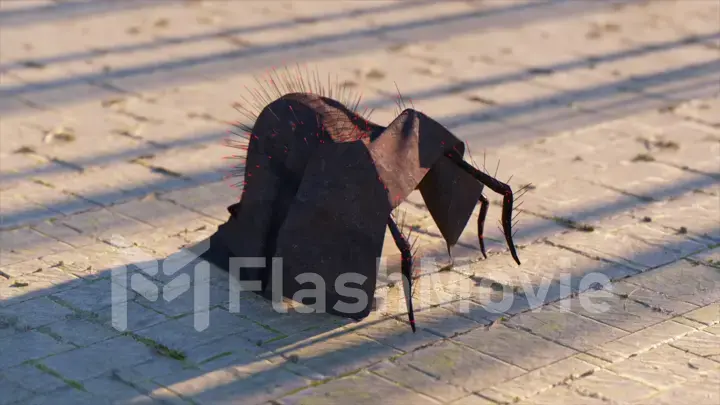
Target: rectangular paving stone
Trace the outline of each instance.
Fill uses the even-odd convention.
[[[30,300],[7,307],[0,310],[0,314],[13,314],[18,317],[19,326],[33,328],[44,326],[73,313],[72,311],[52,301],[46,297],[42,297]]]
[[[720,399],[720,395],[717,389],[717,381],[701,381],[690,382],[669,389],[661,392],[656,395],[638,402],[637,405],[670,405],[684,403],[699,405],[716,405]]]
[[[122,336],[103,341],[87,347],[77,349],[56,355],[42,360],[42,364],[59,373],[67,379],[82,381],[98,376],[113,369],[143,363],[157,356],[151,348],[126,336]]]
[[[396,349],[406,352],[410,352],[422,346],[438,341],[442,338],[421,328],[417,329],[415,333],[412,332],[408,324],[392,318],[390,319],[380,319],[361,323],[358,327],[351,323],[347,328],[358,334],[369,338]]]
[[[155,402],[151,398],[129,385],[121,381],[110,376],[100,376],[83,382],[82,384],[86,391],[106,401],[113,403],[151,404]]]
[[[471,395],[463,398],[459,400],[452,402],[451,405],[493,405],[494,403],[479,396],[475,395]]]
[[[570,357],[540,368],[518,377],[500,384],[494,387],[479,392],[484,396],[500,402],[517,398],[522,398],[531,397],[536,394],[553,386],[572,378],[577,378],[586,373],[597,368],[595,365],[585,362],[574,357]]]
[[[109,240],[115,234],[123,236],[131,235],[137,233],[149,231],[153,228],[148,225],[118,214],[106,209],[101,209],[74,215],[60,221],[61,223],[83,232],[85,234],[101,240]]]
[[[675,316],[685,314],[689,311],[696,309],[698,306],[683,301],[669,298],[664,293],[646,289],[631,283],[633,277],[614,283],[606,289],[623,299],[637,301],[651,310]]]
[[[396,355],[401,354],[399,351],[362,336],[351,333],[342,333],[338,335],[324,338],[318,334],[308,341],[303,341],[295,347],[288,348],[282,350],[283,356],[289,359],[297,357],[297,363],[328,377],[338,376],[353,371]]]
[[[116,295],[112,294],[113,289],[111,280],[108,277],[84,284],[70,290],[59,292],[51,297],[65,303],[75,309],[90,312],[95,312],[116,305],[120,305],[133,299],[137,294],[132,291],[125,291],[123,295]]]
[[[600,291],[587,291],[566,302],[569,310],[583,316],[628,332],[634,332],[671,318],[673,313],[660,307],[651,308],[630,299],[626,299],[601,289]]]
[[[640,381],[659,389],[666,389],[713,372],[720,370],[720,364],[704,358],[672,347],[668,345],[664,345],[611,366],[607,369],[620,375]]]
[[[451,337],[483,325],[469,318],[461,316],[443,308],[437,307],[417,311],[415,313],[415,322],[417,327],[427,330],[432,333],[445,337]]]
[[[477,329],[465,334],[458,336],[452,339],[474,349],[509,363],[527,370],[533,370],[573,355],[575,351],[526,332],[502,325],[495,327]]]
[[[682,260],[667,265],[636,277],[629,279],[628,283],[651,290],[659,292],[672,299],[679,300],[702,306],[718,301],[720,297],[720,271],[716,268]]]
[[[45,327],[54,334],[58,336],[64,341],[79,346],[87,346],[97,342],[109,339],[118,336],[121,332],[104,325],[82,319],[78,316],[68,316]]]
[[[0,359],[0,369],[6,369],[10,367],[18,365],[26,361],[41,358],[52,354],[65,352],[74,349],[72,345],[59,342],[46,334],[34,331],[26,331],[21,333],[17,333],[7,337],[0,339],[0,346],[3,350],[3,355]]]
[[[220,366],[226,363],[231,366],[233,362],[256,360],[256,356],[268,354],[266,350],[245,338],[241,335],[233,334],[187,350],[185,351],[186,361],[201,365],[205,365],[209,364],[207,368],[212,369],[223,368]]]
[[[685,336],[670,343],[670,345],[681,350],[706,358],[709,358],[720,362],[720,336],[702,331],[695,331]]]
[[[569,233],[549,238],[552,243],[579,251],[640,270],[667,264],[704,249],[705,245],[680,235],[675,235],[663,230],[643,224],[637,224],[632,227],[628,227],[615,230],[603,230],[597,229],[593,232],[587,233]]]
[[[195,328],[195,316],[187,315],[178,319],[174,319],[137,331],[137,334],[173,349],[182,351],[231,335],[247,336],[255,330],[262,328],[248,320],[241,318],[221,309],[214,309],[210,311],[209,325],[207,329],[199,331]]]
[[[510,326],[526,330],[579,351],[585,351],[595,346],[618,338],[628,333],[621,330],[575,314],[562,309],[561,304],[553,304],[546,309],[521,314],[512,318],[507,322]]]
[[[47,263],[44,262],[38,259],[32,259],[11,264],[6,266],[0,267],[0,272],[9,278],[16,278],[21,276],[25,274],[30,274],[38,271],[42,271],[43,268],[47,267]]]
[[[701,323],[707,325],[712,325],[717,324],[720,320],[720,303],[714,303],[684,314],[684,317]]]
[[[28,273],[13,279],[0,278],[0,307],[7,306],[39,297],[47,296],[81,286],[83,284],[83,280],[55,268],[46,268],[39,272]]]
[[[460,388],[435,379],[425,374],[407,366],[400,366],[387,361],[370,367],[368,370],[412,390],[436,399],[443,402],[448,402],[458,399],[467,395],[467,392]]]
[[[236,376],[235,380],[213,388],[204,390],[194,395],[189,396],[194,402],[204,405],[208,405],[231,401],[251,405],[258,405],[309,385],[307,380],[282,368],[274,368],[243,375]],[[176,391],[175,386],[168,387],[182,395],[182,391]]]
[[[36,258],[48,253],[57,252],[70,249],[70,245],[44,235],[29,228],[20,228],[20,229],[0,231],[0,239],[2,242],[2,248],[0,251],[0,266],[6,266],[13,263]]]
[[[143,383],[156,378],[188,370],[188,365],[175,359],[163,356],[157,356],[152,359],[142,363],[116,368],[111,371],[110,375],[132,385]]]
[[[47,185],[47,183],[41,183],[33,181],[23,181],[13,188],[11,192],[15,193],[23,198],[40,206],[46,207],[55,213],[55,217],[65,215],[69,215],[97,207],[97,205],[76,196],[65,193],[60,189]],[[54,168],[48,164],[38,171],[49,170],[56,171],[60,168]]]
[[[53,405],[62,404],[85,405],[106,405],[110,402],[105,402],[100,398],[84,391],[81,391],[72,387],[64,387],[41,396],[37,396],[26,402],[27,405]]]
[[[594,356],[613,363],[626,358],[632,355],[695,331],[694,328],[669,320],[649,327],[591,349],[587,353]]]
[[[18,402],[33,396],[33,393],[27,390],[21,386],[11,381],[1,378],[0,379],[0,390],[3,394],[0,398],[0,404],[7,405]]]
[[[521,401],[516,404],[521,405],[555,405],[562,404],[585,405],[599,405],[606,404],[608,402],[596,396],[583,395],[574,389],[564,385],[560,385],[541,393],[526,400]]]
[[[716,267],[720,267],[720,247],[716,247],[716,248],[697,253],[688,257],[688,260],[690,260],[704,263],[705,264]]]
[[[195,229],[203,225],[210,226],[210,223],[202,220],[203,216],[200,214],[166,200],[158,199],[152,195],[140,200],[135,200],[113,206],[111,210],[153,226],[165,228],[170,232],[180,232],[188,228]]]
[[[650,217],[652,222],[671,228],[678,233],[682,227],[691,235],[702,238],[706,238],[716,242],[720,241],[720,231],[718,227],[720,220],[712,220],[720,216],[719,198],[716,196],[693,192],[669,201],[663,201],[643,206],[633,212],[633,216],[640,218]],[[717,165],[720,166],[720,160]]]
[[[75,229],[74,229],[63,224],[58,224],[57,221],[45,221],[32,226],[33,229],[45,235],[52,237],[77,248],[91,244],[96,241],[93,237],[84,234]]]
[[[307,389],[280,399],[276,402],[285,405],[324,404],[343,402],[361,405],[369,404],[386,403],[429,405],[435,403],[412,391],[392,383],[372,374],[366,372],[362,372],[355,375],[335,380],[328,383]]]
[[[622,402],[633,402],[650,396],[656,393],[657,390],[649,386],[625,377],[600,369],[602,370],[596,370],[591,374],[571,382],[570,386],[583,392],[590,395],[594,393],[598,394],[613,401]]]
[[[14,382],[29,391],[37,393],[43,393],[52,391],[66,386],[65,382],[53,375],[41,370],[34,364],[22,364],[8,369],[0,373],[1,379]]]
[[[408,365],[425,372],[442,381],[465,388],[470,391],[477,391],[494,385],[518,376],[524,373],[522,369],[505,363],[465,347],[449,342],[444,342],[439,344],[407,354],[395,362],[400,365]]]

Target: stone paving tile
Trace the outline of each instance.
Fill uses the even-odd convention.
[[[55,238],[76,248],[82,247],[93,243],[96,241],[94,237],[83,233],[64,224],[56,224],[55,221],[46,221],[33,225],[31,228],[45,235]]]
[[[62,318],[73,313],[71,310],[56,303],[46,297],[41,297],[35,299],[26,301],[0,309],[0,317],[15,316],[18,318],[18,327],[38,328],[54,322],[58,319]]]
[[[210,221],[204,221],[202,215],[172,203],[168,201],[156,199],[152,195],[141,200],[135,200],[113,206],[111,210],[151,225],[158,228],[163,228],[171,233],[178,233],[188,229],[196,229],[202,226],[211,227]]]
[[[706,325],[714,325],[720,323],[720,303],[714,303],[687,313],[683,314],[684,317]]]
[[[716,247],[716,248],[704,251],[693,255],[688,257],[688,260],[699,262],[712,266],[716,267],[720,267],[720,247]]]
[[[679,261],[628,280],[628,283],[661,293],[671,299],[684,301],[697,305],[706,305],[717,301],[720,297],[720,291],[717,287],[720,282],[720,271],[716,268],[684,261]]]
[[[469,395],[459,400],[452,402],[451,405],[494,405],[494,403],[481,397],[477,395]]]
[[[95,377],[114,369],[142,363],[148,361],[156,356],[151,348],[126,336],[121,336],[106,341],[102,341],[90,346],[65,352],[42,360],[42,364],[66,378],[71,380],[82,381]]]
[[[518,405],[555,405],[562,404],[585,405],[596,405],[607,404],[607,401],[596,396],[590,396],[582,394],[576,390],[565,385],[559,385],[559,386],[552,388],[524,401],[518,402]]]
[[[659,389],[666,389],[693,379],[701,378],[709,373],[716,372],[720,368],[720,364],[704,358],[672,347],[668,345],[663,345],[657,348],[611,366],[607,369],[615,373],[644,383]]]
[[[510,326],[523,329],[579,351],[585,351],[591,348],[627,335],[627,333],[619,329],[564,310],[562,302],[551,305],[541,310],[524,313],[512,318],[506,323]]]
[[[697,306],[683,301],[669,298],[662,292],[653,291],[630,283],[630,279],[626,279],[612,284],[607,290],[618,296],[623,300],[628,300],[635,301],[641,305],[657,313],[655,317],[667,315],[680,315],[697,308]],[[625,307],[625,302],[623,302],[623,310]],[[602,295],[600,292],[596,294]]]
[[[711,125],[716,125],[720,124],[717,113],[720,112],[720,103],[716,97],[715,99],[691,100],[683,103],[674,109],[673,113],[683,116],[695,119]]]
[[[86,392],[70,387],[65,387],[44,395],[35,397],[23,404],[24,405],[57,405],[62,404],[85,405],[109,405],[110,402]]]
[[[280,399],[276,402],[285,405],[318,404],[332,404],[342,402],[352,403],[360,405],[365,404],[389,403],[406,404],[433,404],[436,403],[412,391],[387,381],[375,375],[366,372],[362,372],[355,375],[335,380],[328,383],[307,389]],[[373,387],[369,391],[368,387]]]
[[[657,324],[620,338],[600,345],[587,351],[588,354],[613,363],[627,358],[635,354],[642,352],[660,344],[670,341],[696,331],[694,328],[670,320]]]
[[[333,377],[354,371],[392,356],[401,354],[401,352],[362,336],[350,333],[344,333],[337,336],[331,336],[317,335],[309,341],[302,341],[298,344],[278,351],[287,359],[297,359],[297,363],[328,377]]]
[[[444,308],[437,307],[420,310],[415,312],[416,327],[423,329],[440,336],[447,337],[451,337],[475,328],[483,326],[482,324],[466,317],[454,313]]]
[[[59,342],[50,336],[45,334],[34,331],[25,331],[0,339],[0,344],[3,349],[3,355],[0,359],[0,369],[6,369],[10,367],[15,366],[27,361],[44,357],[52,354],[65,352],[74,348],[74,346],[64,343]]]
[[[496,327],[477,329],[465,334],[453,338],[453,340],[461,343],[481,352],[527,370],[533,370],[550,364],[573,355],[575,351],[526,332],[501,325]]]
[[[195,326],[195,315],[187,315],[177,319],[171,319],[165,322],[156,324],[150,327],[135,332],[140,336],[151,340],[175,350],[183,351],[232,334],[238,334],[254,342],[259,341],[265,341],[271,339],[277,335],[246,319],[233,315],[222,309],[210,309],[209,316],[209,327],[204,330],[197,330]],[[192,339],[187,338],[192,335]]]
[[[161,356],[156,356],[148,361],[128,366],[124,366],[115,368],[110,371],[110,375],[132,385],[138,385],[144,382],[161,377],[185,371],[189,368],[188,364],[169,357]],[[199,372],[196,368],[194,370]]]
[[[137,294],[132,291],[126,290],[123,295],[112,294],[113,288],[113,284],[109,278],[104,278],[88,283],[82,285],[78,287],[57,293],[52,295],[52,299],[69,306],[74,309],[89,312],[96,312],[115,305],[120,305],[133,299]]]
[[[60,221],[60,222],[75,229],[79,230],[85,234],[90,235],[98,239],[109,240],[114,234],[123,235],[130,235],[134,233],[146,232],[150,230],[150,226],[118,214],[106,209],[103,209],[79,214]]]
[[[47,268],[39,272],[27,273],[13,279],[8,280],[0,277],[0,307],[12,305],[12,304],[29,300],[34,298],[62,292],[83,285],[83,280],[55,268]]]
[[[677,235],[647,224],[636,224],[631,227],[627,227],[611,230],[598,230],[588,233],[569,233],[549,238],[551,243],[579,251],[594,256],[615,262],[640,270],[667,264],[694,253],[706,249],[706,245],[682,235]]]
[[[106,376],[101,376],[83,382],[82,385],[86,391],[105,401],[112,403],[153,404],[153,400],[136,389],[119,380]]]
[[[686,403],[700,405],[712,405],[717,404],[720,399],[720,395],[717,389],[717,381],[693,381],[661,392],[656,395],[636,403],[638,405],[668,405],[682,403]]]
[[[44,235],[28,228],[22,228],[20,229],[5,231],[0,231],[0,238],[2,241],[2,250],[0,250],[0,266],[4,266],[26,260],[37,258],[44,254],[68,250],[71,246],[57,240]]]
[[[661,307],[649,308],[641,303],[615,295],[607,291],[588,291],[574,298],[570,299],[567,303],[569,310],[583,316],[628,332],[634,332],[671,318],[674,313]]]
[[[398,359],[396,363],[400,365],[407,365],[420,370],[438,379],[464,388],[470,391],[477,391],[523,374],[523,370],[515,366],[509,365],[494,358],[480,353],[468,348],[449,342],[444,342],[439,344],[410,353]]]
[[[2,380],[10,381],[15,383],[27,390],[36,393],[44,393],[52,391],[62,387],[68,386],[64,381],[42,370],[37,364],[27,363],[4,370],[0,375]]]
[[[370,367],[368,370],[400,385],[443,402],[450,402],[468,395],[466,391],[460,388],[435,379],[426,374],[407,366],[400,366],[386,361]]]
[[[670,343],[670,345],[681,350],[706,358],[712,359],[720,362],[720,336],[702,331],[696,331]]]
[[[591,374],[582,378],[575,380],[570,383],[571,387],[576,389],[586,395],[591,395],[595,394],[616,402],[633,402],[650,396],[658,392],[657,390],[644,384],[625,377],[620,376],[605,370],[596,370]]]
[[[3,379],[5,378],[0,378],[0,392],[4,393],[0,399],[0,404],[7,405],[21,401],[33,396],[33,393],[27,390],[21,386],[9,380]]]
[[[719,198],[715,196],[694,192],[672,200],[650,204],[633,211],[632,215],[639,219],[649,218],[653,222],[672,229],[676,232],[680,232],[683,227],[688,234],[703,238],[707,238],[715,242],[720,241],[720,220],[712,221],[720,215]]]
[[[596,366],[578,359],[576,355],[530,372],[513,379],[497,385],[491,388],[480,391],[480,394],[499,403],[516,401],[516,398],[524,398],[531,397],[554,386],[564,382],[570,379],[578,378],[598,368]]]
[[[392,318],[390,319],[383,319],[371,320],[356,326],[352,323],[346,327],[359,335],[367,337],[383,344],[405,352],[410,352],[418,348],[436,342],[442,338],[421,328],[419,328],[414,334],[410,329],[408,324]]]
[[[154,381],[194,403],[206,404],[221,403],[232,400],[236,398],[244,403],[259,404],[278,397],[288,392],[307,386],[307,381],[302,378],[266,361],[258,361],[254,363],[223,368],[210,371],[189,369],[156,378]]]
[[[110,327],[83,319],[78,316],[66,316],[65,318],[57,321],[46,326],[46,329],[51,333],[59,337],[64,341],[79,346],[86,346],[118,336],[121,332]]]

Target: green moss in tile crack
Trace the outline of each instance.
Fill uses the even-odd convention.
[[[180,361],[186,361],[186,356],[183,352],[173,349],[154,341],[154,340],[140,336],[130,332],[126,332],[122,335],[128,336],[154,350],[159,354],[163,356],[168,357]]]
[[[33,362],[32,364],[39,370],[43,372],[61,380],[66,384],[71,387],[78,390],[87,392],[83,384],[77,381],[70,379],[65,378],[62,374],[41,363]]]

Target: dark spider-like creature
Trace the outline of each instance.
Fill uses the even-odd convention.
[[[241,201],[228,208],[230,217],[211,238],[210,260],[227,269],[229,257],[282,258],[284,265],[280,276],[261,268],[242,269],[240,279],[262,281],[261,294],[270,298],[277,293],[274,282],[282,280],[281,295],[294,299],[309,279],[302,274],[317,274],[325,286],[311,305],[325,304],[327,312],[357,319],[367,316],[371,310],[376,281],[377,259],[381,253],[386,226],[402,256],[401,271],[410,324],[415,332],[415,322],[412,304],[412,280],[413,256],[412,245],[392,214],[413,190],[419,190],[450,251],[457,241],[479,201],[478,234],[482,254],[487,258],[483,236],[489,201],[482,193],[484,186],[503,196],[501,226],[513,259],[520,265],[512,234],[514,194],[511,187],[464,160],[465,144],[437,122],[413,108],[404,108],[387,127],[380,126],[356,111],[360,101],[359,97],[348,100],[341,87],[325,86],[317,75],[299,69],[294,76],[288,70],[283,77],[276,72],[257,90],[248,90],[253,97],[237,107],[253,124],[239,124],[241,140],[229,144],[247,152],[236,157],[245,160],[231,175],[243,177]],[[347,283],[359,285],[366,297],[348,292]],[[354,298],[358,306],[351,309],[346,297]],[[345,276],[352,273],[360,275],[360,279],[350,280]]]

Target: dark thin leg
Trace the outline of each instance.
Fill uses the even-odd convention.
[[[486,260],[487,259],[486,250],[484,240],[484,228],[486,217],[488,212],[489,204],[489,200],[485,196],[481,194],[479,199],[480,205],[480,210],[477,224],[479,244],[481,249],[482,254]]]
[[[503,227],[503,232],[512,256],[519,266],[520,263],[512,237],[512,214],[513,210],[512,206],[514,201],[512,189],[506,184],[499,181],[493,177],[477,169],[463,160],[461,156],[451,153],[447,156],[459,166],[474,177],[480,182],[495,192],[503,195],[503,205],[501,222]]]
[[[401,251],[402,263],[401,268],[404,293],[407,306],[409,321],[413,332],[416,331],[413,307],[412,302],[411,281],[412,283],[412,268],[413,262],[412,257],[411,246],[401,232],[396,224],[390,216],[387,223],[397,247]]]

